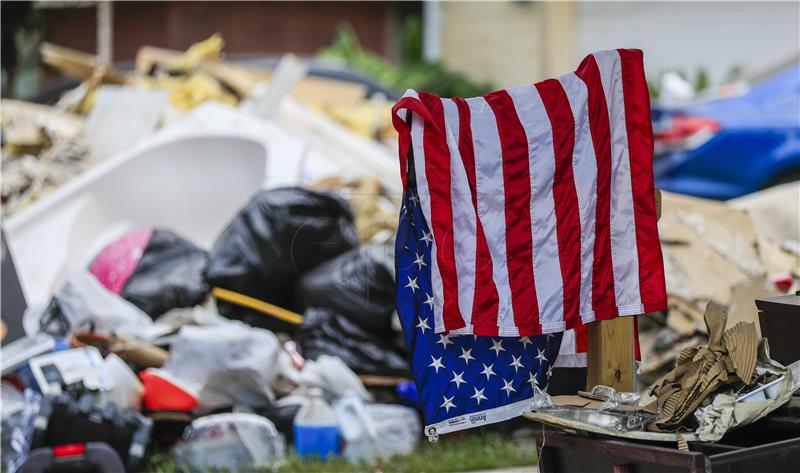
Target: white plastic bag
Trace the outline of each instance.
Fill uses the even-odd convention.
[[[334,400],[346,395],[354,395],[365,401],[371,401],[371,396],[357,375],[338,357],[326,355],[321,355],[315,360],[307,360],[301,371],[294,370],[284,363],[283,365],[284,375],[296,384],[306,387],[318,387],[322,389],[327,399]]]
[[[279,342],[272,332],[232,321],[224,324],[209,326],[186,326],[181,329],[171,347],[169,361],[163,366],[162,370],[187,385],[197,394],[202,407],[208,409],[240,403],[253,407],[267,406],[275,397],[270,386],[278,372]]]
[[[66,318],[68,334],[62,334],[67,336],[80,329],[88,329],[90,325],[94,325],[94,331],[101,334],[121,333],[150,341],[156,334],[157,330],[149,316],[132,304],[106,289],[94,276],[84,270],[70,274],[56,296],[61,314]],[[32,308],[25,313],[23,322],[26,333],[31,336],[39,332],[42,309]]]

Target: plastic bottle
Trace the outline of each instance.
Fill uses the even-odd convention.
[[[298,412],[294,420],[294,442],[297,455],[301,458],[315,456],[324,459],[339,452],[340,444],[340,432],[335,413],[323,397],[321,389],[317,388],[310,388],[308,392],[310,399]]]
[[[374,425],[366,409],[364,402],[357,396],[349,394],[334,402],[333,408],[340,426],[341,433],[345,445],[341,454],[353,464],[357,464],[362,461],[373,465],[379,454],[377,443],[377,435]]]

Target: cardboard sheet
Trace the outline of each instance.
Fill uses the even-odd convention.
[[[704,316],[709,336],[708,344],[683,350],[674,369],[649,388],[650,394],[656,397],[660,412],[659,418],[649,427],[655,431],[673,431],[682,425],[709,396],[723,386],[739,382],[749,385],[753,384],[756,364],[758,337],[753,323],[741,322],[726,330],[727,320],[727,310],[718,304],[709,303]]]

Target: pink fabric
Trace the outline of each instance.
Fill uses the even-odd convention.
[[[139,229],[128,233],[106,246],[95,258],[88,269],[107,289],[119,295],[139,262],[152,234],[152,229]]]

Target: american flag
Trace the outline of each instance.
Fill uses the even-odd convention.
[[[648,92],[640,50],[620,49],[594,53],[586,57],[575,72],[534,84],[511,88],[468,99],[447,99],[411,90],[393,107],[393,122],[399,133],[401,175],[405,189],[415,183],[406,210],[418,209],[429,233],[422,235],[431,252],[429,285],[432,332],[489,336],[527,336],[561,332],[592,321],[663,310],[667,306],[662,257],[658,238],[652,166],[653,145]]]
[[[422,211],[416,191],[413,185],[406,190],[396,242],[397,309],[411,358],[411,365],[426,422],[425,433],[430,438],[446,433],[510,419],[530,410],[535,385],[545,391],[561,342],[562,333],[525,337],[491,337],[434,333],[433,326],[434,314],[432,277],[432,252],[433,240]]]

